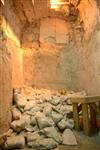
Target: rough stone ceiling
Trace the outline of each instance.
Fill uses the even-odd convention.
[[[47,7],[49,2],[45,0],[40,0],[42,1],[38,0],[34,1],[36,0],[25,0],[27,1],[23,0],[11,0],[13,1],[13,5],[18,16],[23,24],[27,24],[25,23],[29,24],[33,22],[35,18],[36,19],[37,19],[41,18],[41,14],[40,16],[41,13],[42,15],[44,10],[44,14],[43,17],[47,16],[49,14],[48,7]],[[80,0],[67,0],[67,2],[74,4],[76,6],[78,5]],[[41,7],[40,5],[41,2]]]
[[[23,0],[13,0],[13,4],[20,19],[23,24],[27,22],[28,23],[34,22],[32,21],[36,18],[34,18],[35,14],[34,9],[32,2],[32,0],[25,0],[27,1]]]
[[[36,22],[36,20],[47,17],[52,17],[50,7],[48,6],[48,2],[49,0],[11,0],[5,0],[5,6],[4,4],[5,10],[5,15],[7,19],[8,23],[13,31],[20,40],[23,36],[24,30],[25,32],[27,28]],[[82,29],[83,27],[86,34],[91,33],[94,26],[98,23],[100,19],[98,19],[99,14],[97,6],[99,6],[99,0],[65,0],[70,4],[67,4],[69,10],[67,15],[65,15],[63,19],[70,21],[71,18],[71,21],[74,17],[73,24],[74,24],[78,17],[78,21],[80,25],[82,22]],[[18,24],[17,25],[17,26],[14,25]],[[16,22],[17,19],[17,24]],[[14,29],[17,28],[16,30]],[[10,13],[9,11],[10,9]],[[12,14],[13,12],[13,16]],[[59,14],[58,15],[59,17]]]
[[[36,21],[36,19],[40,19],[42,14],[44,13],[42,12],[43,10],[45,15],[42,16],[44,17],[48,15],[49,15],[48,7],[47,7],[49,2],[48,1],[50,0],[40,0],[42,1],[38,0],[34,1],[36,0],[25,0],[27,1],[23,0],[11,0],[13,1],[13,5],[15,10],[17,14],[20,19],[20,21],[24,24],[29,24],[33,22],[35,18]],[[69,4],[73,4],[77,9],[78,7],[78,6],[81,2],[83,0],[66,0]],[[96,0],[97,2],[98,5],[98,0]],[[41,2],[41,6],[40,4]],[[44,5],[46,6],[43,6]]]

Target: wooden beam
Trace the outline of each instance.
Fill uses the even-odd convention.
[[[84,104],[86,103],[82,104],[82,108],[83,120],[83,125],[84,131],[86,135],[90,136],[90,124],[89,119],[88,108],[88,104]]]
[[[75,124],[75,128],[76,130],[80,130],[79,123],[79,118],[78,109],[78,105],[79,104],[75,103],[73,105],[73,116]]]
[[[96,114],[95,110],[91,107],[91,106],[90,104],[90,113],[91,121],[90,119],[91,123],[91,128],[93,132],[97,132],[97,127]]]
[[[100,102],[100,96],[83,96],[81,97],[77,96],[73,96],[75,97],[70,97],[70,98],[73,104],[74,103],[89,103]]]

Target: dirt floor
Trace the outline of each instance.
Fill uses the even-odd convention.
[[[85,136],[82,132],[74,132],[75,135],[78,143],[78,146],[59,146],[58,150],[100,150],[100,135],[97,134],[90,137]]]

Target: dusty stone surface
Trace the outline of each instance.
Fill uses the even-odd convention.
[[[63,118],[62,114],[58,113],[54,111],[52,111],[52,118],[55,123],[57,123]]]
[[[67,129],[63,132],[62,137],[64,146],[65,145],[73,145],[71,146],[76,145],[77,145],[77,142],[75,137],[73,133],[70,129]]]
[[[67,128],[72,129],[74,128],[74,120],[72,119],[68,119],[66,122]]]
[[[36,116],[37,123],[40,129],[42,129],[46,127],[52,126],[52,122],[50,122],[49,118],[48,118],[42,113],[37,113]]]
[[[21,116],[21,113],[18,108],[14,107],[12,109],[12,114],[13,120],[19,120]]]
[[[62,143],[62,138],[59,132],[57,132],[56,128],[52,127],[48,127],[43,130],[43,131],[46,136],[52,138],[57,142],[60,144]]]
[[[0,86],[1,84],[0,89],[0,134],[2,134],[8,130],[9,128],[9,126],[11,122],[11,111],[10,111],[12,100],[12,75],[11,71],[12,73],[11,62],[11,52],[7,47],[5,43],[6,43],[7,39],[6,35],[2,28],[2,15],[3,7],[4,6],[0,5]]]
[[[25,141],[24,137],[18,136],[14,136],[16,137],[11,137],[7,139],[6,146],[8,150],[11,149],[18,149],[16,148],[23,149],[25,146]]]
[[[47,138],[45,139],[39,139],[34,142],[32,142],[32,148],[35,149],[42,150],[53,149],[57,147],[57,146],[56,142],[52,139],[51,138]]]
[[[63,130],[67,127],[66,119],[65,118],[63,119],[57,124],[58,128],[62,131]]]

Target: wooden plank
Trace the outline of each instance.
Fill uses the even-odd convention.
[[[70,97],[70,98],[73,104],[74,103],[79,103],[77,102],[83,103],[87,103],[100,102],[100,96],[85,96],[81,97],[77,96],[75,97]]]
[[[89,119],[88,108],[88,104],[84,104],[86,103],[82,104],[82,108],[83,122],[83,128],[86,135],[90,136],[90,124]]]
[[[73,116],[75,124],[75,128],[76,130],[80,130],[79,123],[79,118],[78,109],[78,105],[79,104],[75,103],[73,105]]]

